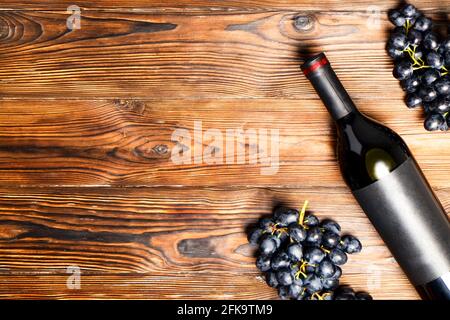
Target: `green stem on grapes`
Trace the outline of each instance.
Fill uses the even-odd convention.
[[[305,278],[308,276],[302,271],[300,270],[295,273],[295,278],[298,279],[299,279],[300,275],[301,275]]]
[[[310,297],[313,298],[315,296],[317,296],[319,300],[325,300],[323,298],[319,293],[315,292],[316,293],[312,293],[314,294]]]
[[[299,216],[299,220],[298,221],[301,226],[305,227],[304,224],[304,219],[306,211],[307,206],[309,202],[308,200],[305,200]]]
[[[329,254],[331,251],[326,249],[322,246],[319,247],[324,251],[324,252]]]
[[[403,50],[403,51],[408,53],[411,59],[414,63],[413,66],[416,65],[423,66],[424,64],[424,63],[419,57],[416,61],[415,55],[416,45],[412,50],[408,45],[408,47]],[[419,59],[421,62],[421,63],[418,61]]]
[[[419,57],[416,59],[421,62],[422,66],[423,65],[426,63]]]
[[[410,21],[411,20],[407,19],[405,24],[407,25],[405,27],[404,25],[406,32],[407,35],[411,26]]]
[[[283,232],[284,233],[288,233],[288,229],[284,227],[280,228],[276,228],[272,233],[272,236],[276,231],[277,233],[277,237],[280,238]]]
[[[430,66],[424,65],[419,67],[413,68],[414,71],[417,70],[425,68],[430,68]]]

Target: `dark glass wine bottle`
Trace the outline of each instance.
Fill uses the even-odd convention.
[[[359,112],[332,69],[325,55],[321,53],[308,59],[302,66],[303,72],[311,82],[335,122],[337,130],[337,155],[343,177],[353,194],[372,223],[409,279],[424,299],[441,299],[450,300],[450,223],[442,206],[430,187],[407,146],[400,136],[385,126]]]

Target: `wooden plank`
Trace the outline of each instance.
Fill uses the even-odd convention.
[[[11,277],[0,276],[0,299],[6,299],[153,299],[257,299],[278,299],[275,289],[268,287],[259,274],[248,274],[196,273],[178,274],[156,273],[154,274],[115,274],[81,275],[80,289],[69,289],[66,284],[69,275],[15,275]],[[394,281],[383,283],[383,290],[371,291],[374,299],[410,299],[419,299],[417,295],[404,277]],[[366,279],[360,275],[343,275],[343,283],[351,284],[355,290],[367,290]]]
[[[239,185],[284,186],[288,187],[303,186],[344,186],[334,154],[334,129],[320,100],[250,100],[221,100],[185,101],[181,104],[179,100],[157,101],[123,100],[119,101],[46,101],[32,100],[28,101],[6,100],[0,102],[0,184],[12,186],[22,185],[45,186],[145,185],[150,186],[158,185],[217,186]],[[405,138],[433,187],[449,187],[450,161],[449,141],[445,132],[428,133],[423,129],[421,111],[407,109],[400,100],[356,100],[362,111],[391,127]],[[208,164],[201,153],[210,154],[208,147],[214,142],[204,136],[207,129],[217,129],[225,141],[226,130],[239,128],[246,130],[254,129],[279,130],[278,167],[274,153],[272,175],[263,175],[263,169],[268,168],[270,164],[250,164],[249,154],[257,155],[256,146],[271,152],[263,143],[270,139],[261,139],[255,144],[247,139],[235,147],[235,153],[247,158],[240,165],[236,156],[231,163],[226,163],[226,142],[216,142],[216,147],[222,150],[222,164]],[[172,152],[181,146],[172,135],[177,129],[187,129],[192,141],[183,141],[192,164],[178,164],[173,161]],[[201,122],[203,137],[195,135],[195,121]],[[394,93],[401,95],[398,87]]]
[[[273,290],[259,283],[253,257],[254,248],[247,243],[245,230],[263,215],[269,214],[276,202],[297,208],[305,199],[310,199],[310,208],[321,218],[332,217],[340,223],[344,232],[357,235],[365,247],[360,254],[349,256],[349,262],[344,267],[344,283],[350,283],[360,290],[369,290],[377,298],[417,298],[416,294],[351,195],[345,188],[308,188],[296,189],[266,188],[229,188],[225,189],[193,188],[1,188],[0,194],[0,297],[12,296],[17,297],[103,297],[158,298],[274,298]],[[79,266],[82,277],[82,291],[70,291],[65,287],[68,266]],[[446,210],[450,210],[450,188],[436,190]]]
[[[200,0],[125,0],[118,1],[103,0],[82,0],[75,3],[84,10],[100,9],[107,10],[118,10],[123,11],[127,9],[131,11],[144,10],[156,10],[160,9],[167,10],[173,9],[180,10],[255,10],[279,9],[287,10],[330,10],[334,11],[351,10],[366,11],[371,3],[361,0],[342,1],[330,0],[317,1],[311,0],[298,1],[294,0],[231,0],[220,1]],[[37,9],[42,10],[64,10],[69,6],[74,4],[74,1],[68,0],[60,0],[52,1],[51,6],[46,0],[3,0],[0,9],[7,10]],[[407,1],[414,4],[422,10],[441,9],[446,9],[446,1],[437,2],[430,0],[422,1]],[[398,6],[398,1],[388,0],[372,2],[381,10],[386,10]]]
[[[387,91],[399,86],[392,76],[392,63],[385,51],[385,43],[390,26],[383,13],[379,30],[368,24],[368,13],[346,11],[309,13],[311,23],[300,29],[295,29],[294,22],[299,13],[295,11],[236,13],[225,12],[199,13],[187,11],[163,14],[159,13],[83,12],[81,29],[70,31],[66,25],[67,14],[63,12],[3,11],[0,16],[0,98],[107,98],[187,99],[210,98],[279,98],[298,99],[317,97],[298,68],[305,55],[305,51],[326,51],[345,86],[357,97],[384,99]]]

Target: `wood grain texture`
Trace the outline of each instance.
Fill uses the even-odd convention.
[[[392,64],[385,51],[385,40],[390,27],[383,14],[379,30],[368,23],[369,14],[362,12],[345,11],[312,13],[308,15],[311,23],[299,30],[294,27],[295,18],[306,14],[293,11],[274,11],[250,13],[211,12],[198,14],[188,11],[164,14],[154,13],[135,13],[87,11],[82,14],[81,30],[69,30],[66,25],[67,13],[59,12],[2,11],[0,15],[0,97],[15,98],[19,97],[60,98],[120,98],[171,99],[228,98],[277,98],[300,99],[316,97],[299,68],[306,47],[311,51],[326,51],[344,84],[355,97],[384,99],[385,85],[395,86],[396,82],[391,75]]]
[[[251,100],[161,101],[122,100],[118,101],[24,101],[8,100],[0,101],[0,122],[4,124],[0,129],[0,183],[4,185],[61,186],[125,185],[220,186],[237,185],[259,186],[344,186],[335,157],[334,146],[334,129],[320,100]],[[450,187],[450,141],[445,133],[424,134],[420,110],[407,110],[400,100],[359,100],[363,112],[385,123],[401,134],[411,148],[433,186],[438,187]],[[254,147],[242,145],[240,154],[247,157],[244,164],[238,164],[236,157],[231,165],[225,162],[225,142],[214,145],[223,151],[223,164],[208,164],[202,155],[196,156],[194,147],[207,154],[212,141],[206,138],[205,133],[207,129],[218,129],[225,139],[226,130],[236,128],[279,130],[279,163],[272,175],[262,175],[261,170],[269,166],[265,164],[249,164],[248,154],[258,154]],[[176,129],[188,129],[192,141],[183,143],[190,154],[191,164],[176,164],[170,156],[177,144],[172,135]],[[202,121],[203,139],[194,135],[194,121]],[[260,139],[256,145],[262,148],[264,139]],[[249,144],[252,140],[246,139],[244,143]],[[401,91],[395,88],[394,93]]]
[[[350,262],[344,266],[344,283],[351,283],[361,290],[369,290],[377,298],[416,298],[416,294],[346,188],[305,188],[301,189],[259,188],[212,189],[208,188],[126,188],[107,188],[107,192],[102,188],[48,188],[39,190],[35,188],[0,189],[0,257],[0,278],[2,283],[0,295],[4,297],[17,291],[19,297],[32,297],[40,293],[52,297],[123,297],[129,292],[131,297],[146,298],[274,298],[272,288],[260,284],[259,275],[254,266],[254,248],[247,243],[245,232],[261,215],[269,214],[273,206],[280,203],[296,207],[305,199],[311,200],[311,208],[320,218],[333,217],[342,225],[342,229],[359,237],[364,244],[364,250],[359,254],[350,256]],[[73,265],[81,268],[82,290],[64,289],[67,278],[66,268]],[[437,190],[446,210],[450,210],[450,188]],[[24,290],[25,283],[35,276],[37,280],[29,290]],[[110,295],[104,289],[110,284],[115,288]],[[146,284],[157,284],[158,288],[146,288]],[[252,289],[242,291],[245,286]],[[225,281],[217,281],[220,276]]]
[[[244,10],[258,10],[277,9],[290,10],[294,9],[299,10],[314,10],[337,11],[345,10],[358,11],[366,11],[369,6],[375,4],[382,10],[387,10],[398,5],[398,1],[394,0],[384,0],[373,3],[362,0],[341,1],[331,0],[316,1],[312,0],[229,0],[223,1],[201,0],[120,0],[82,0],[75,3],[84,10],[108,10],[121,11],[128,10],[133,11],[156,10],[188,10],[192,11],[197,10],[225,10],[229,11]],[[67,7],[74,4],[74,1],[68,0],[53,0],[50,5],[46,0],[3,0],[0,9],[7,10],[66,10]],[[443,9],[447,9],[445,0],[438,3],[432,0],[416,1],[407,1],[416,5],[425,11]]]
[[[264,283],[254,264],[254,249],[246,241],[245,230],[279,203],[297,208],[306,198],[316,215],[335,218],[346,232],[359,236],[365,248],[361,254],[351,256],[344,268],[343,283],[371,293],[377,299],[415,299],[419,298],[342,181],[334,155],[335,132],[323,106],[298,68],[307,51],[326,51],[341,80],[363,112],[395,129],[409,145],[446,210],[450,212],[450,142],[448,134],[424,132],[420,111],[406,110],[398,83],[391,75],[392,64],[384,49],[389,25],[385,15],[398,1],[376,1],[381,17],[379,29],[367,23],[370,13],[367,1],[229,0],[166,0],[83,0],[75,3],[82,8],[80,30],[68,30],[66,9],[73,1],[3,0],[0,4],[0,299],[112,299],[276,299],[276,293]],[[177,144],[172,135],[176,129],[187,129],[192,135],[195,121],[201,121],[204,129],[266,129],[279,130],[279,169],[275,175],[261,175],[262,164],[174,164],[169,157]],[[441,27],[448,23],[450,1],[412,1],[435,19]],[[81,267],[81,289],[68,289],[68,266]],[[207,149],[209,141],[194,136],[187,150],[200,146]],[[244,140],[241,154],[248,156],[255,144]],[[308,17],[306,25],[299,24],[298,17]]]
[[[196,299],[200,300],[209,299],[277,299],[277,295],[275,290],[267,286],[259,274],[230,273],[225,274],[217,273],[197,273],[173,274],[163,273],[141,274],[123,274],[113,275],[109,274],[87,275],[82,275],[79,289],[68,289],[66,284],[68,275],[50,274],[25,275],[21,274],[7,277],[0,277],[0,298],[5,299],[17,298],[22,299],[41,299],[45,297],[49,299],[181,299]],[[391,281],[382,284],[384,289],[374,293],[374,298],[381,299],[419,299],[406,279],[393,276],[388,277]],[[367,290],[366,283],[367,279],[359,275],[352,274],[343,276],[344,283],[349,283],[357,290]]]

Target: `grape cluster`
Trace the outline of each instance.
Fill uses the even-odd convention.
[[[450,67],[450,33],[445,40],[432,30],[432,20],[424,15],[411,4],[406,4],[401,9],[389,11],[389,20],[396,26],[392,31],[387,46],[388,53],[395,60],[393,73],[394,77],[401,81],[401,85],[406,94],[405,102],[409,108],[422,107],[426,115],[424,126],[426,130],[431,131],[438,130],[447,131],[450,125],[450,77],[449,73]]]
[[[355,293],[349,286],[339,287],[339,282],[342,272],[341,266],[347,262],[347,254],[360,252],[362,248],[360,241],[355,237],[350,235],[341,235],[341,226],[333,220],[327,219],[320,222],[316,216],[306,211],[307,202],[306,200],[300,213],[294,209],[279,207],[275,209],[271,218],[261,218],[256,228],[249,233],[249,243],[259,246],[259,253],[256,260],[256,265],[258,269],[265,273],[267,285],[278,289],[280,299],[311,300],[371,300],[372,298],[369,294],[362,292]]]

